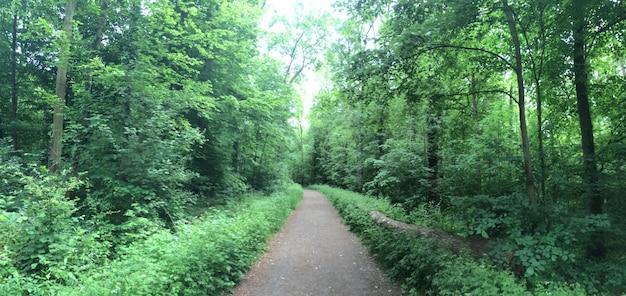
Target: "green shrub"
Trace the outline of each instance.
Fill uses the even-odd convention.
[[[219,295],[235,286],[245,273],[267,246],[268,238],[280,228],[302,197],[302,189],[298,186],[294,185],[270,197],[250,196],[239,203],[223,208],[213,210],[197,220],[181,222],[176,225],[176,234],[166,230],[157,231],[146,239],[122,248],[123,256],[107,265],[99,267],[97,271],[81,276],[78,284],[73,287],[59,287],[56,292],[60,295]]]
[[[527,204],[521,196],[514,195],[495,197],[481,195],[466,197],[457,197],[452,199],[452,212],[457,220],[462,222],[462,235],[480,235],[494,239],[491,255],[497,265],[508,266],[516,270],[518,276],[525,278],[531,286],[541,286],[543,282],[577,282],[588,292],[594,294],[602,293],[621,294],[626,290],[625,284],[616,284],[623,281],[623,277],[616,281],[601,270],[624,270],[623,259],[613,258],[604,262],[588,260],[585,257],[585,248],[591,234],[599,230],[612,238],[620,236],[611,225],[607,215],[589,215],[571,210],[561,205],[550,205],[532,206]],[[593,268],[598,265],[606,266],[603,268]]]
[[[509,272],[494,269],[488,262],[477,262],[471,259],[464,257],[460,257],[443,263],[433,278],[433,284],[438,292],[437,295],[477,295],[481,294],[486,295],[533,295]]]
[[[545,280],[538,284],[533,284],[525,279],[519,280],[509,271],[497,269],[488,262],[478,262],[463,255],[457,256],[433,246],[432,241],[406,234],[398,234],[375,225],[368,216],[370,210],[379,210],[391,218],[398,220],[418,220],[424,225],[455,225],[435,212],[434,216],[441,221],[424,221],[424,217],[417,219],[417,212],[407,215],[394,206],[390,205],[388,201],[364,196],[351,192],[325,186],[311,186],[326,195],[352,230],[359,236],[372,255],[389,276],[400,283],[405,295],[550,295],[584,295],[584,291],[578,286],[570,286],[566,284],[560,284]],[[531,285],[531,289],[527,289],[527,284]]]
[[[453,234],[462,234],[465,228],[463,224],[450,213],[442,209],[440,205],[429,203],[421,203],[410,210],[409,215],[409,219],[408,223],[427,227],[440,229]]]
[[[107,255],[108,249],[96,241],[96,234],[87,232],[83,226],[84,222],[76,213],[77,207],[74,200],[67,197],[67,192],[82,184],[78,179],[69,177],[63,172],[58,175],[49,173],[46,168],[33,165],[23,165],[17,158],[11,157],[12,151],[3,145],[0,149],[0,184],[8,184],[9,186],[0,186],[0,295],[20,295],[11,291],[23,291],[28,294],[37,295],[44,285],[63,284],[70,284],[76,281],[77,275],[86,271],[104,260]]]

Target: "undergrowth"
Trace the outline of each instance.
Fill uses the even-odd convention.
[[[386,270],[391,279],[400,283],[405,295],[570,295],[586,295],[580,286],[547,281],[530,283],[523,279],[516,278],[511,272],[494,267],[490,261],[486,259],[479,261],[464,255],[456,256],[447,251],[433,247],[432,241],[407,234],[395,233],[377,226],[369,217],[369,211],[377,210],[394,219],[408,222],[419,220],[431,227],[447,224],[450,229],[458,228],[439,213],[429,214],[438,221],[424,221],[424,217],[418,218],[416,213],[407,214],[398,206],[391,205],[388,200],[368,197],[352,192],[325,186],[316,185],[310,187],[321,192],[331,201],[351,230],[357,234],[381,267]],[[419,211],[425,212],[426,208]]]
[[[145,239],[122,248],[118,258],[96,267],[86,268],[85,272],[75,274],[71,281],[61,283],[23,275],[17,272],[0,279],[0,295],[220,295],[228,291],[240,281],[243,275],[266,248],[269,237],[280,229],[286,219],[302,198],[302,188],[296,184],[270,196],[251,195],[240,201],[229,206],[212,209],[198,219],[178,222],[174,233],[166,229],[154,231]]]

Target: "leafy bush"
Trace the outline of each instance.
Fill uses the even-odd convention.
[[[440,205],[431,203],[422,203],[417,206],[413,207],[408,214],[409,215],[409,219],[408,223],[428,227],[440,229],[453,234],[461,234],[464,229],[464,225],[449,212],[442,209]]]
[[[118,225],[109,224],[98,216],[85,222],[78,214],[76,202],[67,196],[68,191],[81,186],[80,180],[62,175],[49,174],[44,167],[26,166],[11,156],[11,149],[0,145],[0,183],[11,186],[0,186],[0,295],[109,295],[113,294],[136,295],[217,295],[232,287],[265,248],[268,237],[277,231],[302,197],[302,189],[296,184],[271,197],[249,196],[229,205],[213,209],[199,219],[178,222],[169,229],[132,211],[142,211],[144,207],[131,205],[125,223]],[[112,260],[112,242],[119,244],[116,257]]]
[[[487,262],[478,262],[468,257],[456,256],[444,250],[435,248],[430,240],[406,234],[397,234],[377,226],[368,218],[368,212],[372,210],[379,210],[395,220],[411,219],[414,214],[408,216],[401,211],[396,211],[397,207],[389,205],[389,201],[363,196],[355,193],[329,187],[316,185],[311,187],[325,194],[334,205],[346,223],[361,239],[381,266],[387,271],[389,276],[400,283],[405,294],[410,295],[537,295],[584,295],[584,291],[579,287],[545,281],[534,285],[534,289],[528,290],[526,285],[531,283],[524,279],[519,280],[511,272],[497,269]],[[426,223],[432,225],[441,223],[441,222]]]
[[[0,191],[0,267],[0,283],[3,289],[9,289],[4,283],[11,283],[29,288],[23,288],[29,290],[37,285],[27,277],[39,277],[51,282],[68,283],[74,282],[78,274],[84,272],[107,256],[107,250],[97,242],[93,233],[87,233],[83,227],[81,218],[75,215],[77,208],[74,201],[66,197],[67,192],[80,185],[79,180],[63,175],[52,175],[43,167],[24,165],[9,156],[9,150],[3,150],[0,154],[0,160],[9,160],[2,164],[3,168],[0,178],[0,183],[11,183],[11,186],[3,187]]]
[[[523,197],[514,195],[495,197],[481,195],[468,197],[458,197],[452,199],[454,217],[459,221],[463,221],[462,234],[469,235],[480,235],[491,238],[496,242],[491,244],[493,249],[491,254],[498,265],[507,266],[516,271],[517,275],[526,279],[531,285],[539,286],[542,281],[565,282],[577,282],[590,293],[596,294],[601,292],[615,294],[623,293],[626,289],[625,284],[618,284],[604,272],[592,266],[602,265],[607,270],[622,270],[624,265],[623,260],[619,258],[613,258],[607,262],[591,261],[585,258],[585,245],[589,240],[590,235],[600,230],[607,235],[621,236],[611,226],[607,215],[587,215],[569,210],[561,205],[528,206]]]
[[[176,225],[177,233],[172,233],[167,230],[161,230],[151,235],[144,241],[138,242],[122,249],[123,257],[80,277],[80,282],[72,287],[58,287],[54,289],[61,295],[219,295],[235,286],[242,276],[266,248],[268,238],[278,230],[302,197],[302,189],[294,184],[282,192],[269,197],[249,196],[241,202],[221,209],[214,209],[198,220],[181,222]]]
[[[196,174],[187,169],[190,147],[203,141],[200,132],[181,117],[191,99],[180,93],[163,89],[161,84],[146,84],[144,80],[154,74],[154,70],[142,62],[132,67],[120,66],[94,59],[88,66],[92,77],[90,93],[78,95],[67,113],[68,124],[66,128],[67,150],[72,156],[74,169],[84,173],[89,180],[90,187],[75,193],[81,198],[81,213],[90,218],[105,213],[109,223],[120,225],[133,217],[156,218],[169,224],[182,217],[184,207],[194,201],[194,195],[184,190],[185,186]]]
[[[433,284],[436,288],[438,295],[474,295],[478,294],[491,295],[532,295],[521,282],[512,276],[510,272],[495,270],[488,262],[477,262],[471,259],[464,257],[460,257],[449,261],[445,261],[438,267],[441,267],[433,278]]]
[[[413,150],[418,150],[410,144],[405,142],[388,139],[383,146],[390,151],[378,158],[370,158],[366,160],[366,164],[375,168],[376,173],[372,180],[365,183],[363,189],[369,195],[378,195],[389,196],[393,203],[402,202],[406,201],[410,197],[407,193],[414,194],[422,190],[428,183],[424,181],[427,177],[427,169],[420,165],[425,161]]]

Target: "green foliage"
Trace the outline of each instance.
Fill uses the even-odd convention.
[[[517,275],[526,278],[532,285],[540,285],[542,281],[567,282],[578,283],[580,287],[590,293],[622,293],[624,287],[613,282],[612,277],[606,278],[603,272],[594,269],[603,266],[607,269],[619,269],[624,266],[623,260],[615,258],[613,262],[594,262],[585,257],[585,245],[591,235],[599,231],[609,236],[619,236],[619,234],[610,234],[612,227],[606,215],[586,215],[576,212],[572,212],[563,207],[555,205],[538,207],[525,205],[519,202],[521,196],[504,196],[498,197],[475,196],[453,198],[454,208],[450,210],[457,221],[464,221],[460,232],[465,235],[479,235],[492,238],[492,257],[497,265],[506,266],[516,271]],[[588,269],[581,266],[595,266]],[[621,273],[617,272],[616,276],[619,277]],[[587,271],[580,272],[581,268]]]
[[[159,87],[145,87],[145,74],[151,70],[138,66],[131,70],[123,67],[114,67],[104,66],[101,61],[96,60],[89,65],[92,70],[92,93],[75,102],[67,134],[72,141],[71,149],[75,165],[75,170],[84,172],[92,187],[82,197],[89,215],[97,213],[113,213],[109,218],[113,224],[122,224],[128,217],[135,216],[157,218],[170,223],[182,214],[183,207],[193,199],[190,194],[181,190],[194,174],[185,168],[188,152],[194,143],[201,141],[200,134],[186,122],[180,119],[180,115],[191,102],[181,94],[167,91]],[[101,96],[109,97],[105,102],[99,101]],[[111,81],[119,79],[123,80],[112,85]]]
[[[411,205],[408,215],[409,215],[407,223],[438,229],[455,234],[461,234],[465,226],[461,221],[457,219],[449,209],[444,211],[440,205],[429,203],[422,203],[416,207]]]
[[[533,282],[525,279],[517,279],[511,272],[497,269],[488,261],[476,261],[467,257],[454,255],[436,247],[429,240],[406,234],[398,234],[375,225],[368,215],[370,210],[379,210],[394,219],[399,220],[410,218],[405,213],[385,200],[363,196],[355,193],[326,186],[317,185],[312,187],[325,194],[337,209],[345,222],[361,239],[381,266],[387,270],[391,278],[400,282],[406,295],[473,295],[477,294],[498,295],[586,295],[580,286],[569,286],[558,281],[545,280],[539,284],[531,285],[531,291],[525,286]],[[433,221],[429,224],[435,225],[439,222]]]
[[[261,209],[266,226],[253,233],[251,223],[262,222],[255,217],[241,218],[241,225],[217,231],[219,221],[231,219],[229,214],[206,217],[208,234],[199,233],[186,215],[199,215],[212,205],[224,204],[252,189],[270,193],[290,183],[286,156],[292,151],[291,104],[296,92],[284,82],[279,61],[259,54],[257,47],[261,6],[253,2],[185,1],[77,1],[67,87],[62,163],[65,170],[58,175],[51,175],[42,168],[48,147],[55,78],[64,2],[3,1],[0,7],[0,85],[9,91],[0,94],[0,198],[0,295],[54,294],[59,285],[74,285],[89,273],[109,274],[102,262],[110,260],[127,260],[135,262],[119,269],[130,274],[141,262],[142,253],[132,249],[148,240],[169,251],[187,247],[176,244],[171,232],[202,237],[203,244],[212,246],[211,232],[228,231],[243,236],[235,239],[225,232],[215,237],[222,241],[231,240],[251,249],[228,245],[231,251],[221,250],[219,244],[208,248],[204,256],[223,251],[224,257],[207,258],[203,272],[215,267],[218,280],[232,268],[232,274],[240,273],[267,234],[279,224],[269,213],[270,203]],[[177,265],[179,274],[168,284],[175,295],[184,286],[202,285],[206,291],[231,286],[236,275],[224,275],[223,282],[210,283],[198,278],[185,278],[194,262]],[[191,261],[204,251],[199,242],[193,242],[186,253]],[[152,284],[130,276],[130,285],[144,291]],[[161,276],[167,273],[167,267],[144,267],[148,271]],[[284,217],[283,202],[273,209]],[[163,255],[169,263],[180,259],[174,255]],[[211,218],[218,223],[209,227]]]
[[[393,203],[403,202],[408,192],[416,194],[427,184],[422,181],[426,179],[427,169],[422,166],[423,161],[420,155],[413,151],[415,149],[408,144],[396,141],[388,138],[383,147],[387,153],[380,157],[380,159],[370,158],[366,160],[366,165],[371,163],[371,165],[377,172],[373,179],[364,184],[364,190],[369,195],[376,195],[389,196]]]
[[[64,295],[204,295],[219,295],[227,291],[240,281],[242,276],[266,248],[269,237],[277,231],[302,198],[302,190],[299,186],[293,185],[269,197],[251,195],[239,202],[223,208],[215,208],[199,218],[192,221],[182,221],[176,224],[176,234],[166,230],[158,231],[143,240],[124,248],[122,257],[81,276],[78,282],[71,287],[56,287],[58,293]]]
[[[69,214],[75,210],[71,201],[56,199],[52,195],[46,198],[44,203],[34,203],[26,207],[25,213],[31,213],[35,206],[40,210],[37,215],[29,217],[24,214],[2,211],[0,217],[0,237],[3,241],[0,263],[3,267],[0,274],[0,292],[4,295],[159,295],[219,295],[232,288],[266,248],[269,237],[279,230],[286,219],[302,198],[302,188],[296,185],[292,185],[271,196],[250,195],[225,207],[215,208],[196,219],[177,222],[175,234],[166,229],[144,232],[144,237],[133,237],[133,243],[121,249],[119,258],[109,261],[103,257],[106,245],[99,244],[94,234],[87,233]]]
[[[101,263],[108,255],[108,245],[97,242],[97,234],[88,232],[84,227],[81,217],[76,216],[77,208],[74,200],[68,199],[66,194],[81,185],[79,180],[63,175],[53,175],[48,173],[46,169],[41,167],[26,166],[10,161],[5,163],[7,168],[0,177],[0,182],[17,181],[3,190],[0,199],[0,257],[0,264],[3,268],[0,274],[4,289],[13,285],[24,285],[24,291],[42,285],[32,279],[41,277],[52,283],[73,284],[78,275]],[[0,158],[7,158],[5,150]]]
[[[476,114],[479,118],[466,118],[453,110],[447,120],[450,126],[449,133],[445,135],[446,144],[442,146],[443,154],[448,155],[446,165],[441,167],[446,178],[441,179],[440,185],[445,189],[445,193],[455,196],[476,195],[489,195],[493,196],[506,195],[521,191],[521,175],[518,170],[521,165],[521,159],[514,136],[510,131],[515,129],[514,122],[516,116],[510,104],[505,101],[495,101],[491,98],[486,98],[477,103],[485,114]],[[467,136],[468,132],[472,136]]]
[[[459,258],[455,260],[446,261],[433,278],[433,285],[438,289],[438,295],[465,295],[469,294],[502,295],[532,295],[533,293],[527,291],[526,287],[508,272],[494,269],[488,262],[479,262],[466,258]]]

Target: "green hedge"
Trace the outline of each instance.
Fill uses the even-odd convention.
[[[372,210],[377,210],[396,220],[410,220],[410,216],[399,207],[391,205],[388,200],[368,197],[351,192],[326,186],[315,185],[311,188],[323,193],[334,205],[346,223],[359,237],[382,268],[386,270],[389,277],[401,284],[404,295],[585,295],[579,287],[569,287],[546,282],[529,290],[525,282],[515,278],[510,272],[496,269],[488,262],[480,262],[468,257],[454,255],[446,251],[432,247],[432,241],[405,234],[398,234],[384,229],[374,224],[369,217],[368,213]]]
[[[286,219],[302,198],[302,190],[300,186],[295,185],[270,197],[250,196],[236,205],[220,209],[214,209],[202,217],[192,222],[178,224],[176,234],[165,230],[159,230],[143,241],[133,244],[122,250],[123,255],[106,266],[100,266],[81,276],[73,283],[63,286],[39,284],[28,278],[6,278],[0,284],[0,295],[17,295],[21,294],[34,295],[220,295],[231,289],[241,280],[242,276],[267,247],[268,239],[280,229]]]

